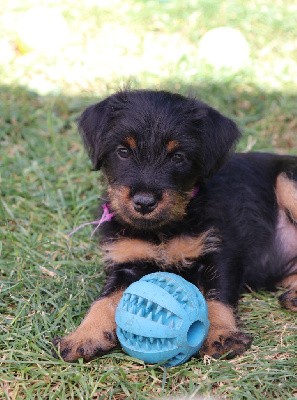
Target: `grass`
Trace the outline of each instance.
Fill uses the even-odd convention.
[[[297,316],[279,308],[276,293],[250,293],[242,298],[240,306],[245,328],[254,338],[253,347],[242,356],[230,361],[193,359],[183,365],[169,369],[144,364],[127,356],[119,350],[90,363],[67,364],[51,357],[51,338],[71,331],[80,321],[91,303],[98,295],[104,277],[99,248],[89,237],[88,229],[80,231],[70,241],[65,234],[80,223],[91,219],[101,190],[98,174],[88,172],[90,165],[79,140],[75,120],[85,106],[108,94],[125,82],[130,82],[132,87],[162,88],[186,93],[191,92],[236,120],[244,134],[238,150],[260,150],[297,154],[296,63],[294,41],[297,31],[294,15],[294,1],[270,2],[266,0],[246,2],[238,1],[137,1],[117,2],[102,2],[101,8],[91,1],[84,3],[64,1],[61,11],[71,28],[78,31],[71,44],[67,58],[58,54],[49,60],[46,54],[38,52],[20,53],[13,24],[4,23],[8,45],[15,54],[4,63],[0,56],[0,193],[0,399],[150,399],[176,395],[197,395],[239,399],[292,399],[297,396],[296,372],[297,358],[296,338]],[[251,45],[251,64],[245,69],[232,74],[198,63],[195,52],[200,36],[211,27],[229,25],[241,29]],[[98,53],[91,58],[84,44],[102,31],[104,23],[121,30],[114,31],[118,48],[111,41],[103,54],[106,65],[102,67]],[[4,3],[8,22],[36,2],[27,0]],[[174,52],[165,50],[170,42],[183,43],[183,50]],[[132,31],[138,37],[135,46],[130,46],[126,35]],[[81,66],[77,66],[77,57],[81,57]],[[112,34],[105,30],[107,37],[113,38]],[[50,6],[55,6],[54,2],[46,1]]]

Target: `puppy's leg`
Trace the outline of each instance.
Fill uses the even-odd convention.
[[[280,282],[280,286],[286,289],[289,289],[280,296],[279,299],[281,306],[285,308],[294,312],[297,312],[297,273],[289,276],[285,278]]]
[[[276,186],[275,188],[278,204],[281,209],[285,210],[292,224],[297,224],[297,166],[295,171],[288,173],[282,173],[277,177]]]
[[[83,358],[85,361],[89,361],[108,352],[116,346],[118,342],[116,336],[115,311],[125,289],[132,283],[138,280],[147,273],[154,272],[150,267],[141,269],[139,265],[127,263],[118,265],[113,267],[109,266],[109,274],[104,286],[101,298],[94,302],[84,319],[76,330],[63,338],[54,339],[53,344],[57,347],[62,358],[66,361],[70,362],[75,361],[79,358]]]
[[[62,358],[66,361],[71,362],[81,358],[88,361],[105,353],[115,347],[117,343],[117,339],[115,331],[116,326],[115,321],[115,311],[118,303],[122,296],[123,290],[118,290],[113,293],[101,298],[93,303],[90,309],[82,322],[76,330],[65,337],[54,339],[53,343],[58,349]]]
[[[220,301],[214,300],[207,300],[210,325],[210,329],[206,340],[200,351],[201,356],[208,355],[214,358],[219,358],[223,356],[227,358],[232,358],[243,353],[250,347],[252,340],[250,336],[240,331],[238,327],[237,327],[234,309]]]
[[[218,254],[208,260],[208,265],[220,265],[219,270],[213,267],[205,268],[201,278],[208,307],[208,313],[210,324],[209,332],[206,340],[200,351],[200,356],[208,355],[214,358],[218,358],[223,357],[228,358],[232,358],[245,352],[251,345],[252,339],[249,335],[241,331],[237,324],[236,312],[240,293],[241,281],[243,274],[241,267],[242,264],[240,259],[234,259],[227,264],[225,255]]]
[[[297,168],[296,166],[289,172],[280,174],[277,178],[276,185],[276,194],[279,207],[286,212],[288,218],[293,228],[293,232],[290,232],[293,237],[297,237],[294,227],[297,231]],[[279,298],[280,303],[283,307],[292,311],[297,312],[297,240],[296,242],[296,262],[292,263],[287,275],[279,284],[280,286],[289,290],[282,294]]]

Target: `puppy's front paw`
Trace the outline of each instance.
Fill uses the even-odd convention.
[[[219,301],[211,300],[207,300],[210,324],[210,329],[206,340],[200,351],[200,356],[208,355],[214,358],[224,357],[230,359],[245,352],[250,347],[252,340],[250,336],[240,331],[237,326],[234,311],[231,307]]]
[[[216,330],[212,330],[208,336],[203,346],[200,351],[201,356],[208,355],[212,357],[217,359],[221,357],[225,358],[230,359],[245,352],[250,346],[252,342],[251,336],[242,332],[238,331],[231,332],[231,331],[224,329],[218,329]]]
[[[55,355],[59,354],[66,362],[73,362],[80,358],[87,362],[106,353],[118,344],[115,330],[109,331],[79,329],[79,328],[74,332],[69,335],[62,338],[56,338],[52,341],[56,349]]]
[[[71,362],[75,361],[80,358],[84,358],[84,361],[89,361],[99,356],[104,354],[116,346],[118,342],[116,334],[115,313],[116,308],[124,291],[120,290],[108,296],[104,297],[93,303],[89,311],[79,327],[72,333],[62,338],[57,338],[52,341],[56,349],[54,352],[55,357],[59,353],[62,358],[66,361]]]
[[[280,296],[279,295],[279,299],[281,306],[291,311],[296,312],[297,312],[297,289],[295,288],[292,289],[287,291]]]

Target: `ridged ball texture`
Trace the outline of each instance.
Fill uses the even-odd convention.
[[[200,349],[208,333],[209,325],[206,301],[197,287],[176,274],[163,272],[157,272],[146,276],[129,286],[125,291],[116,311],[117,336],[125,352],[131,356],[151,364],[160,363],[166,366],[173,366],[178,365],[186,361]]]

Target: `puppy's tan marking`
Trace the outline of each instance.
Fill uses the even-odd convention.
[[[209,318],[210,323],[212,327],[222,327],[227,328],[231,331],[237,330],[235,317],[234,314],[234,310],[230,307],[217,300],[209,300],[207,302]]]
[[[278,285],[284,288],[292,289],[293,288],[297,288],[297,273],[295,274],[291,274],[293,275],[288,276],[282,280]]]
[[[111,349],[116,346],[117,342],[115,331],[116,326],[115,321],[115,311],[124,291],[120,290],[111,295],[98,300],[93,303],[90,309],[82,322],[76,330],[67,336],[59,340],[56,340],[54,344],[58,347],[62,358],[66,361],[74,361],[82,357],[85,361],[89,361],[95,357]]]
[[[283,288],[289,289],[279,297],[279,299],[281,306],[291,311],[296,312],[297,312],[297,273],[295,273],[285,278],[280,282],[280,286],[285,287]]]
[[[186,265],[188,260],[196,259],[205,254],[211,251],[215,251],[218,247],[219,241],[214,235],[212,230],[210,230],[198,236],[190,236],[184,235],[176,237],[164,244],[164,256],[167,264],[180,264]]]
[[[293,260],[297,255],[297,225],[292,222],[291,213],[283,208],[278,209],[278,217],[276,231],[275,240],[277,244],[285,258],[286,261]],[[297,258],[295,264],[291,262],[291,271],[287,272],[294,273],[294,267],[297,272]]]
[[[229,358],[242,354],[251,344],[251,338],[237,328],[236,321],[233,309],[219,301],[213,300],[207,301],[210,326],[209,332],[206,340],[200,351],[201,356],[208,355],[215,358],[219,358],[224,355]]]
[[[108,194],[110,198],[112,204],[115,204],[115,208],[119,208],[123,201],[126,202],[128,202],[130,197],[130,191],[129,187],[125,186],[121,185],[123,186],[115,186],[117,187],[109,186],[108,189]]]
[[[278,203],[280,207],[288,211],[293,221],[297,222],[297,182],[290,180],[284,172],[277,177],[276,186],[276,194]]]
[[[170,190],[168,190],[163,192],[163,197],[159,205],[160,209],[163,213],[167,211],[169,221],[171,220],[178,221],[176,220],[181,220],[186,214],[186,208],[189,202],[189,198],[188,194],[181,194],[177,192]]]
[[[206,253],[217,249],[219,242],[211,230],[198,236],[189,236],[183,235],[157,245],[144,240],[123,238],[103,245],[103,250],[106,252],[105,257],[106,261],[113,263],[121,263],[137,261],[152,261],[154,262],[164,269],[171,266],[179,266],[183,267],[190,266],[193,260],[196,259]]]
[[[167,196],[166,192],[164,198],[162,205],[164,210],[168,207],[170,207],[170,211],[172,216],[172,219],[177,220],[182,220],[183,218],[186,214],[186,208],[189,201],[190,200],[186,197],[182,196],[178,194],[174,194],[174,197],[170,194]],[[170,196],[172,196],[171,200]]]
[[[127,210],[131,208],[130,194],[130,190],[129,187],[125,186],[108,186],[108,194],[113,211],[121,218],[126,222],[129,223],[129,219],[127,217]]]
[[[277,177],[275,192],[276,191],[277,200],[280,207],[277,236],[287,256],[292,259],[297,256],[297,231],[296,227],[297,221],[297,183],[294,181],[289,179],[284,172]],[[292,264],[291,270],[291,274],[282,280],[279,285],[285,288],[289,289],[279,297],[279,299],[281,306],[294,312],[297,312],[297,273],[295,273],[297,268],[297,259],[296,262]]]
[[[137,148],[137,144],[136,140],[133,136],[129,136],[125,138],[125,141],[132,150],[135,150]]]
[[[167,144],[166,146],[167,150],[169,153],[174,151],[177,147],[178,149],[179,144],[178,141],[174,140],[170,140]]]
[[[116,264],[121,263],[137,261],[144,260],[152,260],[156,258],[156,246],[147,241],[139,239],[135,239],[123,238],[125,239],[120,239],[113,242],[104,244],[102,247],[103,251],[105,251],[105,260]]]

